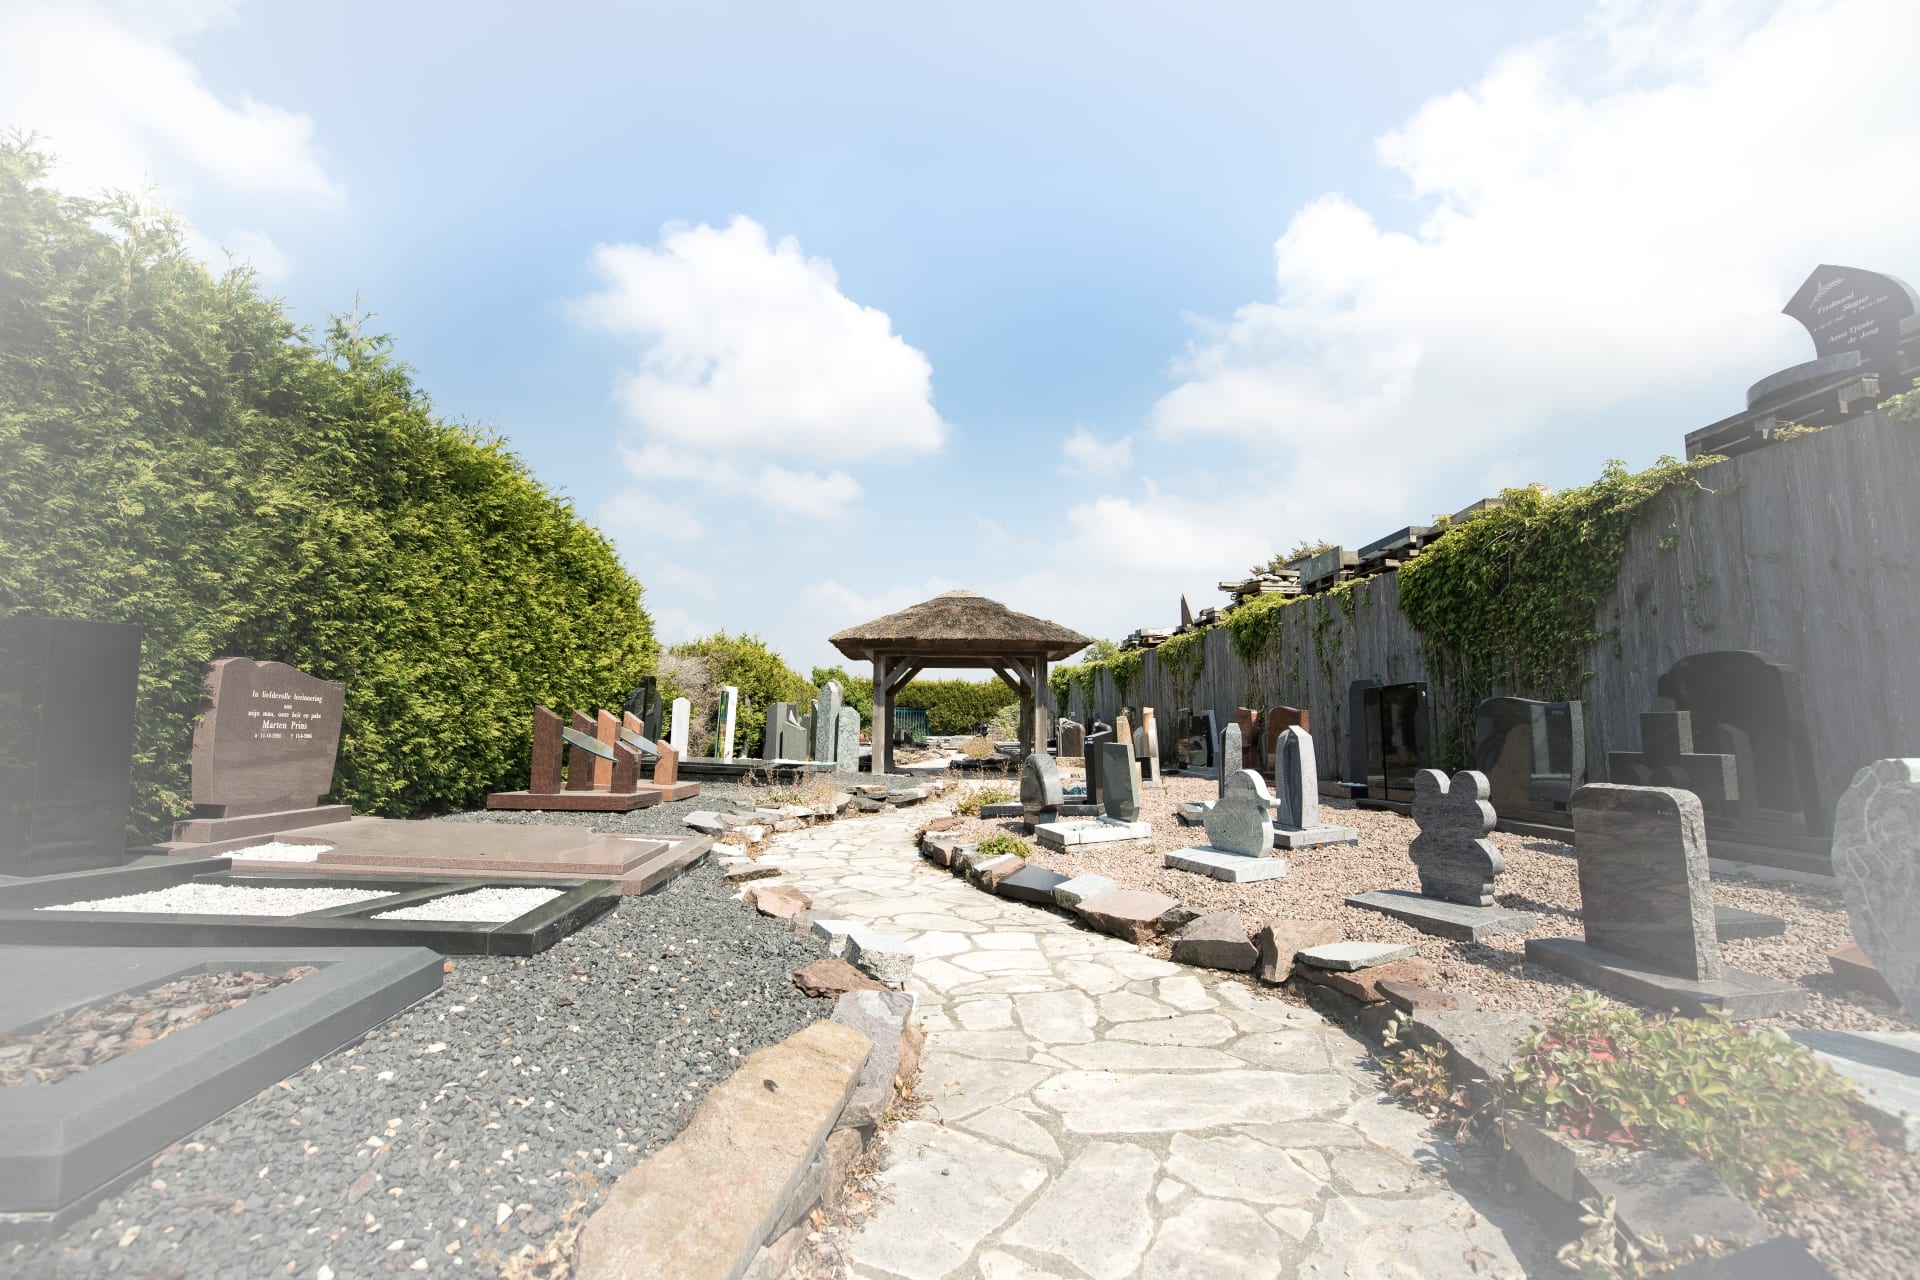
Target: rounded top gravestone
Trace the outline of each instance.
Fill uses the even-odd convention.
[[[345,685],[316,678],[285,664],[224,657],[210,664],[206,683],[211,705],[195,727],[191,757],[192,797],[196,806],[228,818],[312,807],[330,789],[341,728]]]
[[[1020,796],[1025,821],[1031,825],[1041,820],[1041,815],[1050,812],[1057,813],[1063,803],[1063,790],[1056,762],[1053,756],[1042,750],[1029,755],[1023,765],[1021,777]]]
[[[1254,770],[1242,769],[1227,775],[1224,784],[1224,793],[1205,814],[1204,827],[1210,847],[1233,853],[1259,857],[1271,853],[1274,847],[1273,819],[1277,801],[1268,791],[1261,776]]]
[[[1831,860],[1846,902],[1855,938],[1908,1011],[1920,1010],[1920,936],[1913,923],[1920,918],[1920,759],[1883,759],[1859,770],[1836,808]]]
[[[1504,858],[1485,837],[1497,822],[1497,815],[1488,800],[1490,788],[1486,775],[1469,769],[1455,774],[1451,781],[1438,769],[1423,769],[1416,772],[1412,815],[1421,829],[1409,848],[1425,895],[1467,905],[1493,905],[1493,877],[1504,869]]]

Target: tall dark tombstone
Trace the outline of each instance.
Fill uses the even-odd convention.
[[[1734,756],[1738,786],[1737,796],[1707,806],[1708,825],[1735,825],[1762,833],[1770,829],[1820,838],[1831,833],[1831,814],[1815,765],[1797,673],[1792,667],[1754,651],[1717,651],[1691,655],[1678,661],[1657,683],[1657,692],[1691,717],[1696,750]]]
[[[1184,722],[1181,740],[1182,765],[1191,770],[1213,770],[1217,765],[1216,751],[1219,739],[1214,713],[1210,708],[1190,712]]]
[[[1584,709],[1579,701],[1547,702],[1516,698],[1491,698],[1480,703],[1475,714],[1476,768],[1489,779],[1492,806],[1503,819],[1568,825],[1570,797],[1586,780]]]
[[[1381,679],[1369,678],[1350,682],[1347,703],[1347,775],[1345,781],[1358,784],[1367,783],[1371,773],[1370,745],[1377,735],[1369,730],[1369,725],[1378,723],[1377,693],[1374,701],[1369,701],[1368,693],[1384,687]]]
[[[1086,794],[1085,803],[1097,805],[1103,804],[1101,778],[1101,746],[1115,741],[1111,728],[1100,728],[1085,735],[1083,744]]]
[[[16,616],[0,620],[0,875],[33,876],[105,866],[124,860],[141,636],[139,627],[79,620]]]
[[[643,676],[639,685],[629,696],[624,706],[625,710],[634,714],[642,721],[644,727],[640,732],[653,739],[665,739],[669,727],[666,722],[666,709],[659,693],[656,676]]]
[[[1367,746],[1369,797],[1409,802],[1414,799],[1416,774],[1432,765],[1432,723],[1426,684],[1416,682],[1382,686],[1365,691],[1364,702],[1376,712],[1367,725],[1371,732]]]

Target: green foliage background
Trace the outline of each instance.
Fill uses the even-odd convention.
[[[671,646],[668,651],[674,655],[701,659],[707,668],[713,686],[734,685],[740,690],[741,705],[736,723],[736,756],[758,756],[764,737],[767,709],[773,702],[790,701],[801,704],[802,711],[819,690],[791,668],[756,634],[732,636],[723,630],[695,640]],[[688,693],[668,678],[662,681],[662,699],[669,707],[673,699]],[[695,706],[693,715],[711,714],[712,708]]]
[[[524,782],[530,706],[616,706],[653,660],[655,644],[638,583],[620,566],[610,545],[491,435],[440,420],[386,341],[337,320],[322,341],[298,330],[243,270],[216,279],[184,251],[179,226],[126,200],[73,199],[41,184],[46,162],[26,141],[0,144],[0,611],[130,622],[144,628],[132,813],[138,834],[152,838],[189,808],[188,753],[207,661],[224,655],[283,661],[348,686],[334,797],[362,810],[393,815],[469,804],[490,788]]]
[[[914,679],[904,686],[894,705],[926,710],[931,734],[946,736],[972,733],[976,727],[991,720],[998,710],[1019,703],[1018,695],[997,677],[981,681],[958,679],[936,680]],[[863,726],[870,730],[873,712],[872,677],[854,677],[842,666],[812,669],[814,685],[823,687],[830,678],[839,680],[846,691],[847,703],[861,712]]]

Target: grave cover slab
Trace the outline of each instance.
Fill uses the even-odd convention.
[[[315,876],[234,874],[229,858],[219,857],[79,873],[0,885],[0,934],[10,942],[65,946],[212,947],[296,945],[327,947],[426,947],[443,954],[534,955],[611,910],[618,900],[612,883],[603,879],[562,882],[501,878],[326,877],[327,886],[374,890],[378,897],[288,917],[103,911],[59,911],[59,904],[123,896],[194,883],[259,887],[313,888]],[[473,889],[491,887],[562,889],[560,895],[508,922],[379,920],[377,914]]]
[[[52,1085],[0,1089],[0,1236],[37,1235],[53,1230],[85,1211],[165,1148],[281,1079],[360,1038],[372,1028],[440,989],[443,962],[436,952],[419,947],[333,948],[297,941],[289,946],[156,948],[0,946],[0,967],[11,979],[0,999],[0,1030],[26,1032],[61,1014],[117,996],[207,972],[315,967],[318,971]]]

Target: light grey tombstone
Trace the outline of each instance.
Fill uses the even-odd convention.
[[[1228,776],[1223,794],[1207,812],[1204,823],[1209,845],[1216,849],[1245,856],[1262,857],[1272,853],[1274,846],[1273,823],[1276,801],[1257,772],[1243,768]]]
[[[1041,823],[1054,821],[1064,800],[1063,789],[1055,757],[1039,749],[1028,756],[1022,766],[1020,794],[1024,820],[1030,828]]]
[[[1318,827],[1320,819],[1317,763],[1312,736],[1297,725],[1288,728],[1277,737],[1275,745],[1274,792],[1279,808],[1276,821],[1280,827],[1295,831]]]
[[[1498,820],[1488,800],[1489,784],[1485,774],[1469,770],[1456,773],[1450,781],[1440,769],[1422,769],[1415,776],[1415,796],[1411,812],[1420,829],[1409,850],[1418,871],[1423,895],[1466,905],[1489,906],[1494,904],[1493,878],[1504,869],[1504,858],[1486,837]]]
[[[834,754],[833,758],[837,770],[843,772],[857,772],[859,763],[859,744],[860,712],[855,708],[848,706],[841,708],[837,716]]]
[[[1141,802],[1140,782],[1131,744],[1109,741],[1100,745],[1100,782],[1103,811],[1107,818],[1130,823],[1137,821]]]
[[[1675,789],[1589,783],[1575,795],[1573,807],[1582,917],[1589,946],[1649,962],[1663,971],[1697,981],[1721,978],[1716,926],[1710,889],[1702,803],[1696,795]]]
[[[780,702],[773,702],[767,707],[762,747],[762,761],[771,762],[780,759],[781,733],[782,725],[786,711],[793,704]]]
[[[811,727],[811,759],[822,762],[834,761],[835,739],[837,734],[839,713],[843,704],[843,692],[838,681],[829,680],[818,699],[814,701],[814,710]]]
[[[1232,774],[1241,771],[1243,767],[1243,751],[1242,732],[1238,723],[1230,723],[1219,733],[1219,748],[1216,758],[1218,773],[1218,795],[1225,796],[1227,778]]]
[[[690,701],[684,697],[674,698],[671,707],[671,728],[668,737],[669,744],[681,759],[686,759],[690,724]]]
[[[1836,807],[1831,859],[1852,921],[1854,937],[1909,1012],[1920,1009],[1920,889],[1920,759],[1883,759],[1859,770]]]

